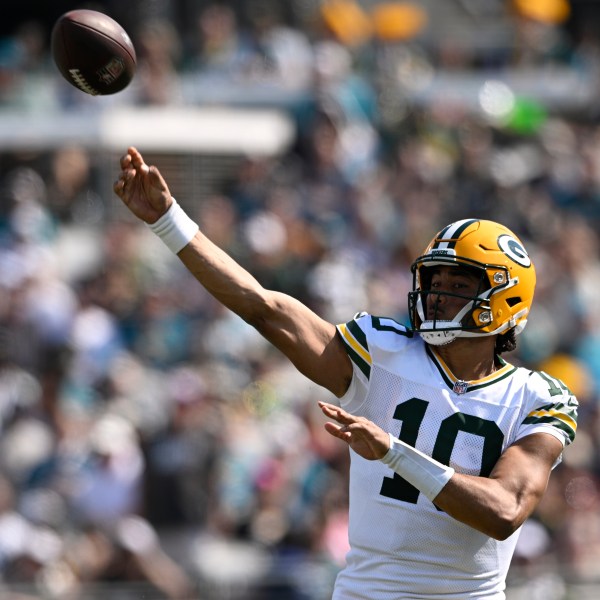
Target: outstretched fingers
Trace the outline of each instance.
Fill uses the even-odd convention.
[[[348,425],[356,422],[356,418],[345,411],[341,408],[335,405],[319,401],[318,404],[322,411],[327,417],[331,418],[344,425]]]
[[[121,169],[125,170],[131,166],[132,160],[131,154],[127,153],[121,157],[120,162]]]
[[[389,435],[377,425],[364,417],[352,415],[336,405],[318,401],[319,406],[326,417],[330,418],[338,423],[328,422],[324,425],[327,432],[333,436],[347,443],[356,453],[369,460],[376,460],[384,456],[389,449]]]
[[[128,156],[130,157],[132,166],[141,172],[149,172],[149,167],[144,161],[142,154],[133,146],[128,148]]]
[[[341,426],[331,422],[327,422],[324,426],[326,431],[335,437],[348,443],[349,443],[352,437],[352,433],[348,429],[346,426]]]
[[[126,195],[126,187],[128,183],[135,177],[135,170],[128,168],[124,168],[118,178],[113,185],[113,189],[116,195],[125,201],[127,200]]]
[[[356,423],[357,419],[339,407],[335,405],[319,401],[318,404],[325,416],[334,420],[339,424],[329,422],[324,425],[327,432],[336,437],[350,444],[352,437],[352,425]]]

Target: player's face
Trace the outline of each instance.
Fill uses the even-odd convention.
[[[431,320],[452,320],[468,301],[481,292],[481,278],[460,266],[438,266],[431,268],[431,277],[430,291],[439,293],[428,293],[427,298],[427,318]]]

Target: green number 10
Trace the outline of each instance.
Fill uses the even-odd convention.
[[[482,437],[483,441],[482,459],[479,476],[488,476],[501,454],[504,435],[495,422],[458,412],[442,420],[432,454],[432,458],[445,465],[449,464],[458,433],[462,432]],[[416,443],[420,427],[426,413],[429,402],[416,398],[412,398],[396,406],[393,418],[403,422],[399,436],[400,440],[414,447]],[[416,504],[420,491],[397,474],[392,477],[384,477],[380,493],[384,496],[411,503]]]

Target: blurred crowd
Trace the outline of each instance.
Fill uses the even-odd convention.
[[[508,582],[532,598],[561,599],[573,584],[600,583],[600,302],[600,114],[592,103],[575,111],[514,95],[500,76],[511,69],[572,69],[593,86],[600,71],[600,37],[584,27],[569,31],[567,1],[510,2],[511,46],[430,45],[425,37],[434,16],[418,3],[260,2],[241,15],[238,4],[155,1],[89,4],[138,27],[131,33],[140,59],[135,81],[114,103],[168,107],[198,100],[198,89],[268,90],[263,103],[284,106],[298,127],[295,143],[281,156],[242,156],[230,180],[201,199],[181,199],[207,235],[249,269],[264,285],[291,293],[333,322],[347,321],[360,309],[406,321],[411,263],[436,231],[453,220],[474,216],[503,222],[523,239],[537,268],[538,284],[530,322],[507,360],[564,379],[581,404],[578,437],[554,473],[538,511],[524,528]],[[315,401],[331,397],[302,377],[249,326],[214,301],[157,239],[108,196],[104,161],[111,160],[111,178],[118,173],[118,156],[81,144],[41,150],[0,152],[0,594],[16,598],[92,598],[90,585],[147,583],[143,598],[324,600],[346,553],[347,448],[326,434]],[[70,110],[96,101],[56,79],[49,56],[47,27],[33,18],[0,39],[0,110]],[[495,73],[479,89],[477,109],[446,95],[418,103],[414,93],[439,73]]]

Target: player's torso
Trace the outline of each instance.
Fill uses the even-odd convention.
[[[363,403],[355,412],[373,421],[397,437],[462,473],[477,475],[487,475],[505,448],[513,442],[519,426],[529,410],[527,381],[531,372],[506,364],[486,379],[467,383],[454,380],[441,361],[422,344],[414,343],[402,354],[387,353],[382,356],[375,350],[368,394]]]
[[[368,394],[356,413],[364,416],[407,443],[462,473],[487,476],[507,446],[511,444],[527,410],[525,382],[528,372],[506,365],[493,376],[476,383],[470,390],[455,384],[422,343],[409,343],[402,353],[371,350],[372,361]],[[360,570],[369,569],[388,574],[387,579],[394,582],[389,588],[424,590],[424,585],[430,594],[458,594],[443,597],[457,598],[479,584],[465,583],[486,573],[493,576],[481,588],[492,598],[495,584],[500,598],[502,583],[517,537],[501,544],[450,517],[438,509],[416,489],[379,461],[366,461],[352,452],[351,473],[350,540],[354,549],[348,557],[350,571],[361,578]],[[396,598],[383,580],[380,589],[372,598]]]

